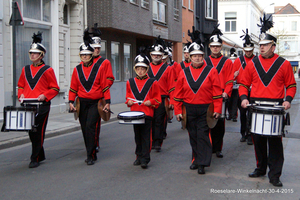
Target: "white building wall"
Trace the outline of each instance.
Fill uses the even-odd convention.
[[[219,0],[218,3],[218,19],[220,24],[219,28],[221,29],[224,36],[233,41],[241,46],[243,46],[243,42],[244,42],[240,36],[244,34],[242,30],[246,31],[246,28],[248,28],[248,31],[254,41],[258,42],[259,31],[259,27],[257,25],[259,22],[259,18],[261,14],[261,9],[256,3],[254,0]],[[236,12],[237,14],[236,32],[225,32],[225,12]],[[257,48],[255,51],[258,52]]]
[[[4,78],[3,61],[3,33],[2,35],[3,29],[3,0],[0,0],[0,110],[0,119],[4,118],[3,117],[4,98]]]

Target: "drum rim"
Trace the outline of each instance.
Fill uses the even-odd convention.
[[[120,113],[119,113],[117,117],[117,119],[122,119],[120,120],[125,119],[129,120],[127,119],[136,120],[145,118],[145,113],[140,111],[125,111]],[[120,114],[125,113],[129,113],[132,112],[138,112],[142,114],[143,115],[135,116],[120,116]]]
[[[254,106],[250,109],[252,109],[252,113],[256,113],[271,114],[284,114],[285,112],[283,108],[274,107],[262,106]],[[254,111],[256,112],[253,112]]]
[[[5,107],[4,108],[5,112],[10,111],[35,111],[38,109],[35,107],[24,107],[20,106],[22,107],[11,106],[7,106]]]

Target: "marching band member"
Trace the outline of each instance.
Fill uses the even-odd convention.
[[[233,87],[231,95],[229,99],[228,98],[227,107],[229,116],[225,119],[229,120],[232,120],[233,122],[237,122],[237,102],[239,97],[238,94],[238,90]],[[237,53],[236,55],[235,50],[236,49],[232,48],[230,50],[230,55],[229,59],[234,63],[237,58]],[[234,75],[234,82],[236,77]]]
[[[240,84],[242,75],[247,63],[253,59],[255,57],[257,57],[253,54],[254,48],[254,44],[251,40],[251,38],[248,34],[248,29],[246,29],[245,35],[241,36],[245,41],[243,45],[243,50],[245,54],[236,59],[233,65],[234,71],[234,80],[235,78],[237,84]],[[241,136],[240,142],[245,142],[247,139],[247,144],[249,145],[253,145],[252,139],[249,133],[248,134],[249,128],[248,126],[247,128],[247,109],[241,107],[241,100],[238,96],[238,102],[237,104],[240,111],[240,131],[242,138]]]
[[[221,54],[222,44],[223,41],[220,37],[223,33],[218,29],[219,23],[215,28],[210,39],[209,47],[211,51],[211,55],[205,58],[205,62],[210,65],[217,69],[219,75],[221,87],[223,91],[222,96],[224,99],[228,99],[231,95],[233,84],[233,76],[232,61],[226,57]],[[222,149],[223,143],[223,138],[225,134],[225,122],[224,118],[220,118],[217,124],[211,131],[213,151],[219,159],[223,157]]]
[[[285,110],[289,109],[296,92],[296,84],[292,68],[290,62],[274,53],[277,39],[276,37],[266,32],[273,26],[273,22],[265,17],[261,21],[261,31],[259,44],[260,46],[260,55],[248,62],[243,73],[239,90],[240,97],[242,101],[241,106],[245,109],[249,103],[248,96],[248,91],[251,85],[250,103],[254,103],[256,101],[266,101],[277,102],[283,106]],[[252,134],[256,158],[257,168],[248,176],[252,178],[263,176],[266,174],[267,166],[269,166],[268,178],[270,183],[275,186],[280,187],[283,185],[279,178],[281,176],[284,159],[282,141],[282,137],[267,137],[257,134]]]
[[[180,63],[181,69],[185,69],[185,68],[190,66],[191,62],[189,51],[188,49],[191,44],[192,43],[188,41],[185,45],[183,50],[184,54],[184,60],[181,62]]]
[[[94,49],[93,58],[95,63],[101,63],[100,66],[101,68],[105,68],[102,70],[105,72],[106,76],[107,83],[109,88],[111,87],[114,82],[114,78],[112,70],[111,62],[107,59],[104,58],[100,56],[101,48],[101,40],[100,36],[102,35],[101,31],[97,28],[97,23],[94,24],[92,41],[91,45]],[[101,118],[99,118],[99,122],[97,140],[97,144],[96,151],[98,152],[100,147],[99,142],[100,136]]]
[[[101,67],[102,62],[106,62],[103,58],[101,63],[93,58],[94,48],[90,45],[91,39],[87,28],[84,33],[84,42],[80,46],[80,56],[81,62],[74,68],[72,76],[70,89],[69,94],[69,103],[71,111],[77,111],[73,104],[77,95],[80,101],[80,106],[79,119],[87,153],[87,159],[84,161],[89,165],[93,165],[97,158],[96,152],[98,131],[100,128],[100,117],[97,106],[100,99],[105,98],[106,103],[103,109],[104,112],[110,112],[110,94],[105,68]]]
[[[196,32],[193,26],[193,33],[188,32],[192,39],[193,43],[189,46],[189,51],[191,59],[191,65],[180,72],[176,85],[174,97],[175,103],[175,114],[178,121],[180,121],[182,117],[182,105],[185,105],[187,118],[186,127],[189,133],[189,137],[192,150],[192,164],[189,169],[193,170],[198,169],[198,174],[205,174],[204,167],[210,166],[212,154],[212,147],[210,137],[210,131],[206,120],[207,112],[209,106],[212,102],[214,106],[214,114],[215,118],[219,118],[222,108],[222,100],[221,96],[222,92],[220,81],[217,70],[204,62],[204,48],[199,37],[200,32],[196,30]]]
[[[44,142],[46,126],[47,126],[48,118],[50,110],[51,101],[58,93],[60,89],[57,83],[53,68],[45,64],[43,60],[44,56],[46,52],[46,48],[41,44],[42,38],[42,33],[38,32],[38,34],[34,33],[33,37],[33,41],[30,47],[29,53],[29,57],[33,64],[23,67],[18,83],[18,97],[20,101],[25,98],[36,98],[42,103],[39,107],[38,112],[35,117],[35,122],[36,130],[29,131],[29,136],[32,144],[32,148],[31,161],[28,168],[34,168],[38,167],[41,161],[45,160],[45,155],[43,146]]]
[[[145,113],[145,124],[133,124],[135,136],[136,149],[135,151],[136,159],[133,164],[136,166],[141,165],[142,169],[146,169],[149,162],[150,162],[151,141],[152,127],[152,121],[154,113],[154,109],[158,107],[161,103],[161,99],[160,90],[156,80],[153,78],[149,78],[147,74],[149,67],[150,62],[147,56],[143,52],[135,58],[134,72],[136,72],[137,76],[128,80],[126,84],[126,103],[128,107],[130,107],[131,111],[141,111]],[[135,103],[133,100],[134,99],[144,102],[141,104]]]
[[[163,48],[164,41],[158,36],[155,44],[151,47],[150,54],[152,62],[150,64],[148,75],[150,78],[154,78],[157,80],[160,90],[162,100],[160,105],[156,110],[155,108],[152,126],[152,134],[153,142],[152,146],[154,147],[157,152],[160,152],[163,141],[164,131],[164,124],[166,119],[165,98],[169,98],[171,99],[169,107],[173,109],[173,103],[172,97],[174,89],[173,70],[167,64],[162,62],[162,58],[164,54],[164,46]]]

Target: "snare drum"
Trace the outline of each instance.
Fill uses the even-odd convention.
[[[145,122],[145,116],[144,112],[136,111],[127,111],[119,113],[117,117],[119,121],[120,124],[144,124]]]
[[[36,107],[30,107],[28,106],[24,107],[20,107],[8,106],[4,108],[4,112],[5,128],[7,131],[28,131],[32,130],[33,126],[35,123],[35,121]]]
[[[281,106],[276,107],[260,106],[255,106],[255,105],[251,107],[250,111],[252,115],[251,120],[251,128],[250,132],[256,134],[258,134],[264,136],[281,136],[282,134],[283,125],[284,117],[285,112],[283,107]]]

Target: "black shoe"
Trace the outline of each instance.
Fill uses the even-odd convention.
[[[100,148],[100,147],[97,146],[96,149],[96,153],[98,153]]]
[[[204,166],[200,165],[198,168],[198,174],[205,174]]]
[[[216,153],[216,157],[221,158],[223,158],[223,155],[221,151],[217,151]]]
[[[35,161],[31,161],[29,165],[29,168],[35,168],[39,166],[39,163]]]
[[[146,169],[147,169],[148,165],[147,167],[147,163],[141,163],[141,168]]]
[[[140,160],[135,160],[133,164],[135,166],[141,165],[141,164]]]
[[[161,146],[155,146],[155,148],[156,152],[160,152],[161,150]]]
[[[190,167],[191,170],[195,170],[198,169],[198,165],[194,164],[193,163]]]
[[[260,177],[266,175],[256,170],[251,173],[247,175],[250,176],[248,177],[255,178]]]
[[[245,136],[242,136],[241,140],[240,138],[240,142],[246,142],[246,140]]]
[[[87,165],[94,165],[94,163],[95,163],[93,159],[87,159]]]
[[[237,122],[237,119],[235,118],[232,119],[233,122]]]
[[[248,136],[247,141],[248,146],[249,145],[253,145],[252,138],[251,136]]]
[[[166,139],[167,135],[167,133],[164,133],[163,138],[164,139]]]
[[[169,118],[167,122],[169,123],[172,123],[172,120],[170,119]]]
[[[283,185],[281,181],[279,179],[278,177],[278,179],[274,179],[269,181],[272,185],[278,187],[282,187]]]

